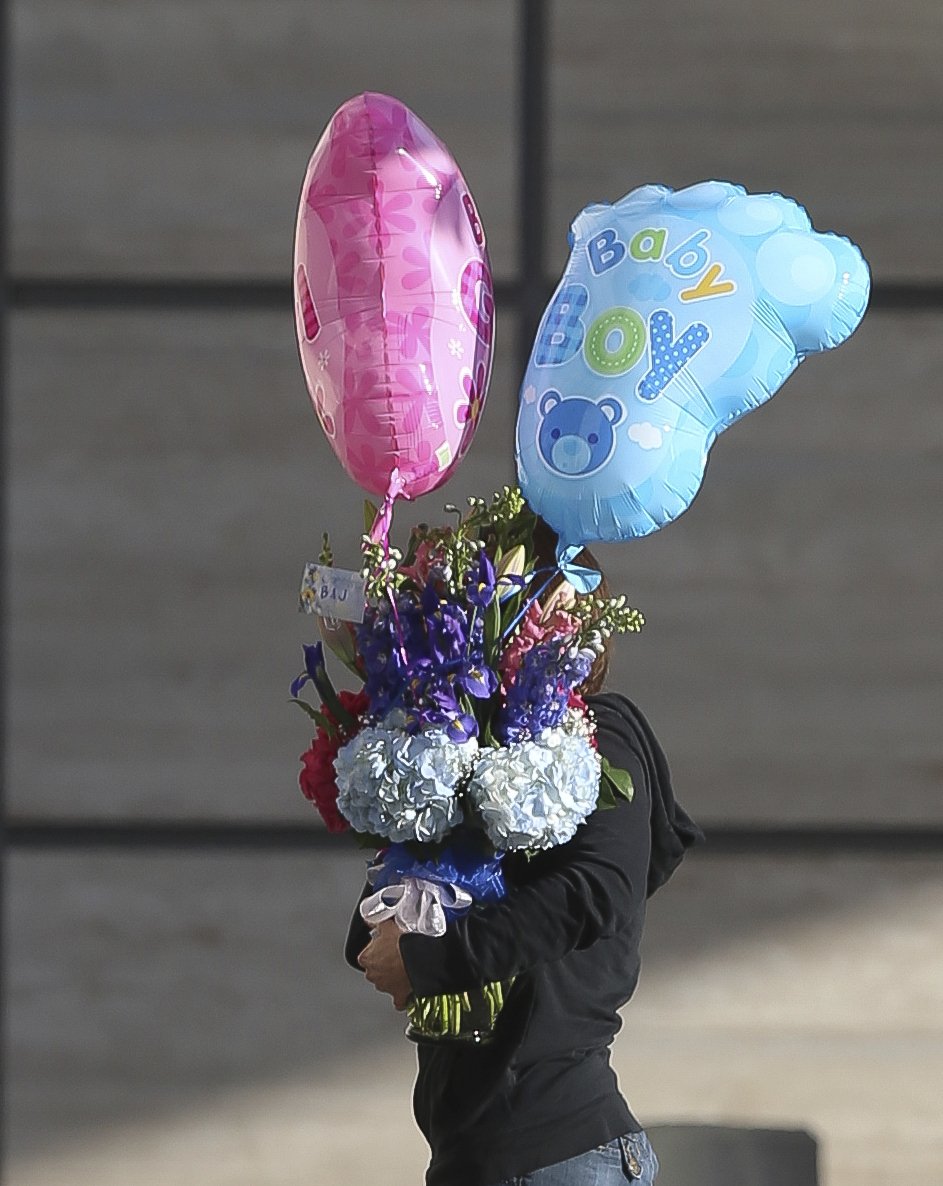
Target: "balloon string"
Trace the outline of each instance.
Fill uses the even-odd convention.
[[[383,551],[384,561],[388,561],[390,556],[389,536],[395,499],[402,494],[405,483],[398,467],[394,467],[391,472],[388,486],[383,503],[372,526],[369,536],[372,543],[381,543]],[[408,663],[404,634],[398,611],[393,584],[387,579],[385,592],[390,604],[392,617],[400,655],[404,665]]]
[[[390,475],[388,487],[381,507],[372,526],[369,536],[371,543],[382,543],[385,558],[389,558],[389,535],[392,519],[395,499],[403,493],[405,482],[398,467],[394,467]]]
[[[387,584],[386,592],[390,605],[400,656],[404,666],[408,666],[409,660],[405,645],[405,639],[403,630],[399,615],[394,592],[392,585]]]
[[[507,639],[531,607],[555,578],[557,574],[561,571],[559,567],[539,569],[532,575],[536,576],[549,571],[550,575],[533,595],[525,601],[524,605],[512,621],[501,634],[501,642]]]

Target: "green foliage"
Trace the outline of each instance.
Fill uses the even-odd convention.
[[[404,584],[407,578],[400,570],[403,558],[399,550],[392,547],[385,551],[381,543],[374,543],[364,534],[362,546],[363,559],[362,572],[365,579],[365,591],[367,598],[375,602],[386,598],[390,592],[395,592]]]
[[[318,563],[326,567],[333,567],[334,563],[334,559],[333,552],[328,532],[324,532],[322,538],[322,543],[318,559]]]
[[[322,703],[344,731],[352,731],[357,728],[358,722],[344,707],[339,698],[328,674],[325,666],[320,666],[313,681]]]
[[[596,808],[604,810],[614,808],[617,804],[619,797],[631,802],[634,796],[634,787],[630,774],[623,769],[612,766],[606,758],[601,755],[601,775],[599,795]]]
[[[605,642],[613,633],[638,633],[644,625],[644,617],[640,611],[628,606],[624,595],[608,598],[589,595],[577,599],[572,606],[567,607],[567,611],[580,620],[581,628],[579,635],[579,645],[590,647],[600,654],[604,648]]]
[[[324,731],[328,736],[333,737],[337,736],[339,731],[336,725],[326,714],[299,698],[290,698],[290,702],[297,705],[313,721],[316,726]]]
[[[382,544],[371,542],[367,534],[363,538],[363,572],[366,579],[368,597],[376,601],[404,588],[419,592],[420,584],[407,569],[412,569],[421,555],[424,567],[433,567],[447,594],[464,595],[466,579],[482,548],[486,548],[493,562],[499,565],[501,557],[520,546],[526,548],[528,561],[532,561],[532,542],[536,518],[526,505],[518,488],[505,487],[493,496],[490,504],[479,498],[469,498],[467,514],[449,503],[445,511],[456,516],[456,524],[431,527],[423,522],[412,529],[405,555],[393,546],[386,551]]]

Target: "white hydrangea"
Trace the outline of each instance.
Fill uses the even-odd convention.
[[[568,841],[596,806],[601,776],[601,761],[583,731],[575,731],[567,720],[563,725],[542,731],[536,738],[481,752],[466,793],[480,813],[487,833],[496,850],[545,849]]]
[[[474,738],[457,744],[441,727],[431,727],[411,735],[402,728],[381,725],[366,727],[338,751],[334,766],[338,788],[337,807],[355,830],[384,837],[394,842],[416,841],[437,841],[462,820],[463,814],[455,793],[469,773],[479,746]]]

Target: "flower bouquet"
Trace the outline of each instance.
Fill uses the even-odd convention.
[[[393,917],[402,930],[437,935],[474,904],[498,901],[505,893],[501,859],[511,851],[535,852],[567,842],[590,813],[633,793],[628,773],[610,767],[594,746],[594,720],[579,692],[613,632],[638,632],[644,619],[621,598],[576,594],[555,563],[536,554],[536,518],[516,488],[505,488],[489,502],[470,498],[467,514],[447,506],[457,518],[453,526],[414,528],[405,553],[363,537],[363,614],[360,623],[321,619],[323,639],[362,684],[359,692],[336,691],[327,673],[322,643],[304,647],[305,669],[291,685],[292,697],[317,724],[312,746],[302,755],[301,787],[333,833],[351,830],[379,852],[367,874],[373,892],[360,906],[368,926]],[[408,1032],[413,1038],[487,1040],[510,984],[486,984],[477,992],[410,999]],[[315,707],[300,696],[311,682],[321,703]],[[326,538],[320,565],[331,567],[330,546]]]

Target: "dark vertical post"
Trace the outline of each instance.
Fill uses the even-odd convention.
[[[8,182],[7,154],[9,142],[8,131],[8,89],[11,84],[9,65],[8,32],[9,6],[6,0],[0,0],[0,456],[5,456],[7,419],[6,406],[8,354],[7,350],[8,280],[7,242]],[[6,997],[5,988],[8,968],[6,945],[6,893],[7,871],[6,822],[6,792],[3,778],[0,774],[0,1066],[5,1066],[6,1041],[5,1009]],[[0,752],[5,752],[6,692],[6,653],[0,640]],[[6,627],[6,574],[4,562],[6,551],[4,539],[0,544],[0,626]],[[0,1176],[3,1176],[4,1154],[4,1137],[6,1132],[5,1091],[0,1084]],[[4,530],[7,520],[6,486],[0,481],[0,533]]]
[[[547,92],[548,0],[521,0],[519,14],[519,158],[520,164],[518,221],[520,266],[519,329],[518,355],[521,375],[527,362],[534,336],[545,302],[545,234],[548,187],[547,166],[548,97]]]

